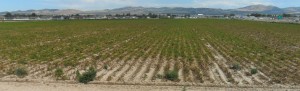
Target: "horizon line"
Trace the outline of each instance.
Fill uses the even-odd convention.
[[[99,9],[84,9],[68,8],[60,8],[62,9],[56,8],[47,8],[33,9],[19,10],[21,9],[16,10],[6,11],[0,11],[1,12],[8,12],[21,11],[36,10],[43,10],[50,9],[65,10],[72,10],[87,11],[97,11],[108,10],[117,9],[129,7],[136,7],[151,8],[208,8],[210,7],[187,7],[181,6],[183,7],[177,6],[172,6],[174,7],[166,6],[161,6],[157,7],[153,6],[145,6],[147,7],[143,6],[125,6],[123,7],[115,8]],[[252,4],[254,5],[241,6],[243,7],[235,8],[231,8],[227,9],[223,8],[210,8],[211,9],[220,9],[224,10],[237,9],[249,6],[260,5],[268,6],[272,6],[280,8],[288,8],[295,7],[295,6],[287,7],[280,7],[273,5],[257,4]],[[300,7],[300,6],[296,6],[297,7]]]

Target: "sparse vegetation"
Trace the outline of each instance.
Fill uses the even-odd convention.
[[[6,73],[7,75],[11,75],[15,74],[15,68],[9,68]]]
[[[157,74],[156,77],[156,78],[163,79],[165,77],[161,74]]]
[[[241,69],[240,65],[238,64],[233,64],[230,68],[236,71]]]
[[[187,91],[186,86],[184,86],[182,90],[183,91]]]
[[[64,75],[64,73],[62,69],[61,68],[57,68],[55,71],[55,76],[57,80],[65,80],[66,78]]]
[[[27,61],[23,60],[18,61],[19,64],[27,64]]]
[[[97,72],[92,66],[91,68],[90,68],[85,72],[82,74],[78,73],[80,74],[76,74],[78,75],[78,81],[81,83],[87,84],[88,82],[93,81],[96,76]]]
[[[24,68],[18,68],[14,71],[15,73],[15,75],[21,78],[22,78],[28,75],[27,70]]]
[[[258,72],[256,68],[252,68],[251,70],[251,74],[256,74]]]
[[[105,64],[104,66],[104,70],[105,68],[107,71],[109,66]]]
[[[78,81],[81,75],[78,69],[76,72],[76,78]]]
[[[174,81],[178,80],[178,71],[177,70],[174,70],[166,72],[165,77],[165,78],[169,80]]]

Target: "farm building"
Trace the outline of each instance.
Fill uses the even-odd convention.
[[[224,15],[205,15],[206,18],[225,18]]]
[[[18,16],[20,17],[15,17],[12,19],[10,20],[21,21],[26,21],[31,19],[28,17],[22,16]]]
[[[295,22],[299,22],[300,20],[300,18],[296,18],[295,21]]]
[[[64,20],[66,18],[63,16],[54,16],[53,15],[52,20]]]
[[[0,16],[0,21],[4,20],[6,18],[4,16]]]
[[[205,17],[204,14],[194,14],[189,17],[194,19],[195,18],[204,18]]]
[[[52,16],[41,16],[36,19],[38,20],[52,20]]]

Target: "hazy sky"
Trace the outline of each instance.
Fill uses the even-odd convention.
[[[9,11],[18,10],[39,9],[73,9],[90,10],[94,10],[109,9],[122,7],[129,6],[135,6],[154,7],[198,7],[217,8],[230,9],[234,8],[243,7],[249,5],[259,4],[270,5],[274,5],[280,7],[300,7],[300,0],[0,0],[0,11]]]

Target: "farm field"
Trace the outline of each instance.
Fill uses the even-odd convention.
[[[184,19],[180,20],[172,19],[160,19],[158,20],[95,20],[61,21],[18,22],[6,22],[0,23],[0,81],[35,81],[40,82],[44,81],[53,82],[59,81],[72,82],[76,81],[76,72],[83,72],[90,67],[95,67],[97,72],[96,79],[91,83],[111,84],[156,85],[178,85],[201,86],[272,86],[276,85],[285,86],[299,86],[300,82],[300,24],[271,23],[250,21],[232,20],[204,19]],[[27,75],[22,78],[15,76],[13,70],[20,68],[28,71]],[[62,79],[58,79],[55,73],[58,68],[63,70]],[[178,77],[173,78],[174,74]]]

